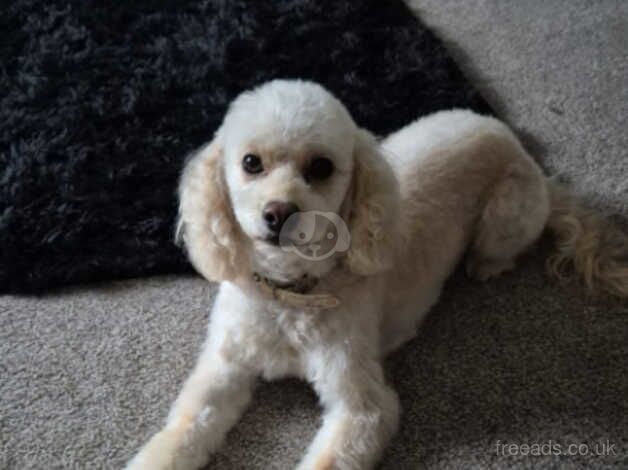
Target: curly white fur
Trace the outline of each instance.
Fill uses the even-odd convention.
[[[151,439],[128,464],[128,470],[195,469],[205,464],[248,403],[256,377],[274,378],[288,375],[300,377],[312,383],[325,409],[322,427],[299,465],[300,470],[363,469],[372,468],[398,427],[399,405],[396,394],[385,381],[381,361],[384,355],[412,337],[419,323],[438,298],[442,285],[468,249],[467,270],[475,278],[486,279],[513,267],[516,257],[539,237],[551,217],[552,199],[547,180],[510,130],[499,121],[462,110],[446,111],[418,120],[378,143],[368,132],[357,127],[342,104],[320,86],[306,81],[273,81],[235,99],[213,141],[198,152],[187,164],[181,181],[179,233],[197,270],[210,280],[222,282],[210,319],[208,338],[196,366],[170,412],[165,428]],[[294,202],[301,210],[339,213],[350,229],[350,249],[321,261],[308,260],[268,243],[261,215],[263,206],[272,199]],[[264,297],[250,278],[254,271],[277,280],[291,281],[305,274],[320,278],[313,293],[331,293],[342,301],[334,310],[299,309]],[[309,183],[302,176],[302,163],[321,153],[333,161],[334,173],[325,181]],[[265,171],[258,175],[245,174],[240,164],[246,152],[262,156]],[[620,293],[628,282],[616,268],[612,279]]]

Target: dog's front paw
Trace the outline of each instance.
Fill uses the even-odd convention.
[[[166,429],[156,434],[149,440],[126,466],[125,470],[176,470],[175,457],[178,438],[172,431]]]
[[[196,470],[206,463],[207,454],[201,449],[194,449],[190,447],[190,443],[186,443],[183,434],[180,429],[172,428],[166,428],[153,436],[127,465],[125,470]]]

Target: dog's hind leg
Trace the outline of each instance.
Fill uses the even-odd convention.
[[[523,154],[507,166],[503,175],[492,188],[488,189],[485,205],[477,222],[466,263],[467,272],[470,276],[479,280],[486,280],[513,268],[517,257],[540,236],[546,224],[550,211],[550,201],[546,181],[539,168],[527,155]],[[519,152],[523,149],[512,149]]]

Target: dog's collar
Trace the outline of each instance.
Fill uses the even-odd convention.
[[[330,294],[307,294],[318,284],[318,279],[305,275],[295,282],[283,283],[263,276],[258,273],[252,273],[253,280],[263,293],[278,301],[297,308],[309,308],[328,309],[337,307],[341,302],[338,298]]]

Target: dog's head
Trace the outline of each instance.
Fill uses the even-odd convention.
[[[345,107],[322,87],[311,82],[276,80],[240,95],[231,105],[213,141],[196,153],[187,163],[181,180],[178,233],[185,243],[191,262],[206,278],[217,281],[230,280],[257,270],[276,280],[293,280],[305,274],[320,277],[333,268],[341,259],[351,271],[361,275],[373,274],[390,267],[398,198],[396,182],[389,166],[379,153],[377,142],[369,133],[357,127]]]

